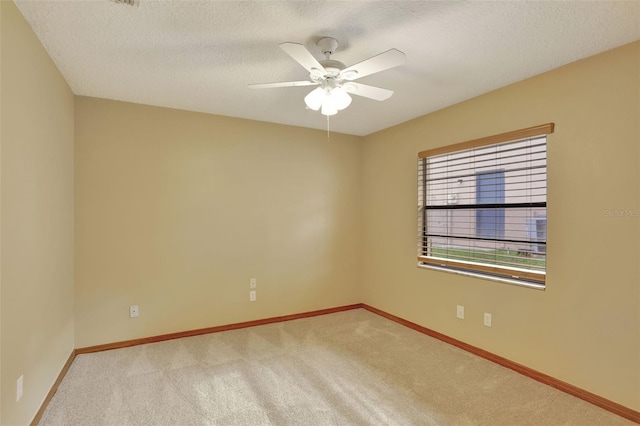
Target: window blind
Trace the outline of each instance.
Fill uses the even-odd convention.
[[[554,124],[544,125],[418,153],[418,260],[421,264],[524,281],[543,286],[546,278],[547,206],[547,134],[552,133]]]

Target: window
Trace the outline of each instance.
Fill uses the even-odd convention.
[[[418,156],[418,260],[420,265],[463,273],[488,276],[537,287],[544,287],[546,278],[547,206],[547,134],[553,133],[554,123],[543,125],[421,152]]]

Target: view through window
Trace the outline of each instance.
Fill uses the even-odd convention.
[[[418,159],[419,218],[418,222],[418,262],[423,265],[514,280],[536,286],[544,286],[546,280],[547,204],[547,134],[554,132],[552,123],[432,150],[421,152]]]

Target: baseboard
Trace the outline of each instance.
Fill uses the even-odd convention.
[[[75,350],[72,351],[54,383],[51,388],[33,419],[29,425],[33,426],[37,425],[41,419],[47,407],[57,390],[61,382],[66,374],[72,363],[74,359],[76,354]]]
[[[361,303],[307,312],[256,320],[186,331],[154,336],[150,337],[128,340],[75,349],[75,354],[83,354],[95,352],[163,341],[206,334],[245,328],[311,317],[340,312],[354,309],[363,308]]]
[[[180,332],[150,337],[81,348],[73,350],[53,385],[31,423],[30,426],[36,426],[41,419],[45,411],[72,363],[76,355],[126,347],[180,338],[244,328],[311,317],[340,312],[354,309],[363,308],[362,303],[343,306],[312,311],[251,321]]]
[[[640,424],[640,412],[634,410],[558,379],[469,344],[450,337],[407,320],[363,303],[343,306],[282,316],[193,330],[105,344],[75,349],[69,357],[39,410],[31,423],[32,426],[37,425],[62,380],[76,355],[170,340],[180,338],[257,326],[306,318],[362,308],[383,317],[412,329],[457,347],[509,369],[513,370],[532,379],[555,388],[625,418]]]
[[[625,418],[640,424],[640,412],[634,410],[600,396],[558,379],[492,353],[469,344],[463,342],[381,310],[365,304],[361,304],[362,308],[407,327],[462,349],[473,354],[515,371],[523,375],[542,383],[555,388]]]

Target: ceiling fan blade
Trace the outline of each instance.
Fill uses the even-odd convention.
[[[404,64],[406,57],[404,53],[396,49],[391,49],[387,51],[360,62],[341,71],[340,75],[347,80],[353,80]]]
[[[291,81],[289,82],[268,83],[256,84],[249,84],[248,86],[249,88],[258,89],[269,88],[286,87],[309,86],[319,85],[315,82],[309,81]]]
[[[288,54],[296,61],[311,73],[314,69],[319,71],[323,74],[327,74],[324,68],[312,54],[301,44],[289,42],[285,42],[278,45]]]
[[[390,90],[369,85],[353,82],[348,82],[342,86],[345,91],[352,94],[376,100],[381,101],[385,100],[392,96],[394,92]]]

